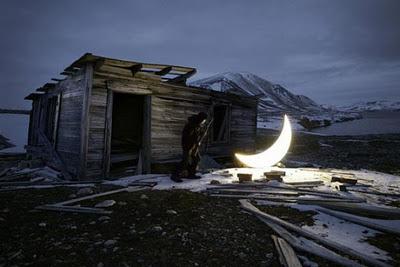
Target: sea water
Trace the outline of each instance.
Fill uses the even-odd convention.
[[[366,112],[362,113],[363,118],[362,119],[338,123],[332,124],[331,126],[322,128],[315,129],[311,132],[329,135],[356,135],[379,134],[389,134],[400,133],[400,111],[375,111],[373,112]]]
[[[28,115],[16,114],[0,114],[0,134],[10,140],[8,141],[16,146],[14,147],[0,150],[1,153],[6,152],[24,152],[25,150],[24,146],[27,144],[28,133],[29,117]]]

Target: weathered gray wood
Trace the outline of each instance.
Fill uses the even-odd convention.
[[[38,206],[34,209],[62,212],[84,213],[88,213],[105,215],[113,213],[110,211],[98,208],[79,207],[75,207],[58,205],[41,205],[43,206]]]
[[[151,130],[152,111],[152,99],[150,95],[144,97],[143,114],[143,137],[142,141],[143,145],[142,154],[143,165],[143,170],[145,174],[151,173],[151,163],[152,159],[151,156],[151,151],[152,145],[151,138],[152,128]]]
[[[60,169],[62,174],[63,175],[65,179],[69,180],[73,179],[72,178],[68,171],[66,167],[66,165],[58,153],[54,148],[43,132],[39,129],[39,133],[40,139],[42,143],[46,148],[51,157],[55,162]]]
[[[218,192],[229,192],[244,193],[263,194],[269,194],[284,195],[297,196],[300,194],[298,193],[293,191],[282,189],[283,190],[275,189],[271,190],[271,189],[260,190],[242,189],[234,189],[226,188],[228,189],[220,188],[208,188],[207,191]]]
[[[282,265],[286,267],[300,267],[302,266],[296,254],[293,249],[285,240],[274,235],[271,235],[271,239],[272,238],[275,245],[275,247],[279,255],[279,260]]]
[[[111,163],[111,148],[112,126],[112,122],[113,100],[113,92],[111,89],[107,89],[107,107],[106,111],[105,132],[105,142],[104,157],[103,172],[106,177],[109,175]]]
[[[323,238],[316,234],[306,229],[304,229],[276,217],[261,211],[250,203],[248,200],[239,200],[242,208],[254,214],[264,218],[272,222],[280,225],[303,236],[314,240],[328,247],[332,248],[345,254],[354,257],[371,266],[389,267],[389,265],[385,263],[374,258],[359,252],[353,249],[342,244],[340,244],[334,241]]]
[[[133,192],[147,189],[148,187],[133,186],[131,187],[122,188],[114,190],[113,190],[91,195],[73,199],[57,203],[53,204],[54,205],[59,205],[57,206],[64,205],[68,205],[86,200],[87,200],[99,197],[107,196],[113,194],[124,192]]]
[[[270,220],[264,218],[260,216],[256,215],[256,217],[267,225],[271,228],[297,250],[312,254],[320,257],[342,266],[351,267],[360,267],[365,265],[359,265],[359,263],[349,259],[341,256],[330,250],[310,240],[306,239],[300,239],[296,237],[290,233],[285,229],[279,225],[270,221]]]
[[[397,235],[400,235],[400,228],[396,228],[384,225],[382,225],[372,222],[369,218],[365,218],[357,216],[347,213],[335,211],[320,207],[317,208],[318,212],[319,211],[327,214],[333,216],[361,225],[380,231]]]
[[[400,209],[396,208],[390,208],[375,206],[364,203],[359,203],[353,202],[355,203],[343,202],[328,202],[321,200],[315,200],[312,204],[326,208],[336,210],[347,212],[358,215],[365,216],[371,216],[378,217],[384,219],[390,218],[391,219],[400,219]],[[303,200],[298,200],[298,204],[305,204],[310,203]]]
[[[89,123],[89,119],[91,100],[92,83],[93,75],[93,63],[88,63],[85,67],[85,88],[83,98],[83,102],[81,122],[81,133],[80,156],[80,170],[79,175],[80,179],[84,179],[86,175],[87,156],[88,150]]]

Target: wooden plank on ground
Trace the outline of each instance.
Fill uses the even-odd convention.
[[[105,196],[122,192],[131,192],[143,190],[149,187],[142,187],[138,186],[138,187],[133,186],[135,187],[130,187],[122,188],[118,189],[91,195],[82,197],[61,202],[54,204],[55,205],[67,205],[79,202],[85,200],[87,200],[99,197]]]
[[[297,250],[312,254],[328,260],[341,266],[352,267],[359,267],[363,266],[356,262],[340,255],[310,240],[303,238],[299,239],[290,233],[285,229],[279,225],[272,222],[260,216],[256,215],[256,217],[267,225],[271,228],[284,239],[293,247]]]
[[[271,239],[272,238],[275,245],[275,247],[279,255],[279,260],[282,265],[286,267],[300,267],[302,266],[296,254],[293,249],[285,240],[274,235],[271,235]]]
[[[400,235],[400,228],[395,228],[390,226],[378,224],[373,222],[367,218],[365,218],[346,213],[337,211],[335,211],[320,207],[318,207],[317,210],[326,214],[342,219],[361,225],[365,226],[369,228],[374,229],[379,231],[393,234]]]
[[[389,267],[389,265],[370,256],[359,252],[351,248],[344,245],[331,240],[325,239],[309,230],[302,228],[271,215],[261,211],[250,203],[248,200],[243,199],[239,200],[243,209],[271,221],[299,234],[303,236],[314,240],[324,245],[346,254],[356,258],[369,265],[370,266],[374,266]]]
[[[42,210],[55,211],[60,212],[64,212],[83,213],[103,214],[110,214],[113,212],[102,209],[97,208],[79,207],[75,207],[59,205],[43,205],[41,206],[35,207],[35,209]]]
[[[384,219],[390,218],[391,219],[400,219],[400,209],[396,208],[389,208],[377,206],[370,205],[365,203],[360,203],[352,202],[354,203],[338,202],[328,202],[316,200],[313,204],[326,208],[336,210],[342,211],[353,214],[370,217],[368,216],[378,217]],[[307,204],[307,202],[303,202],[303,200],[299,200],[298,203],[301,204]]]

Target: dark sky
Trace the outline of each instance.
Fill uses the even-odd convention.
[[[23,100],[23,96],[53,78],[74,60],[86,52],[122,59],[196,67],[199,73],[194,78],[201,78],[225,71],[248,71],[286,87],[293,92],[307,95],[320,103],[331,104],[345,104],[361,100],[384,99],[400,99],[400,0],[299,0],[205,1],[166,1],[108,1],[0,0],[1,61],[0,66],[0,107],[29,107],[29,102]]]

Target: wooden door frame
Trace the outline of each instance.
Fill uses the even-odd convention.
[[[151,173],[151,102],[151,94],[136,94],[132,92],[126,92],[107,88],[107,103],[106,110],[105,133],[105,146],[103,158],[103,171],[104,177],[108,177],[110,173],[111,161],[111,151],[112,129],[112,122],[113,108],[114,94],[116,93],[131,94],[129,95],[143,96],[143,116],[142,139],[142,160],[143,164],[142,169],[145,174]]]

